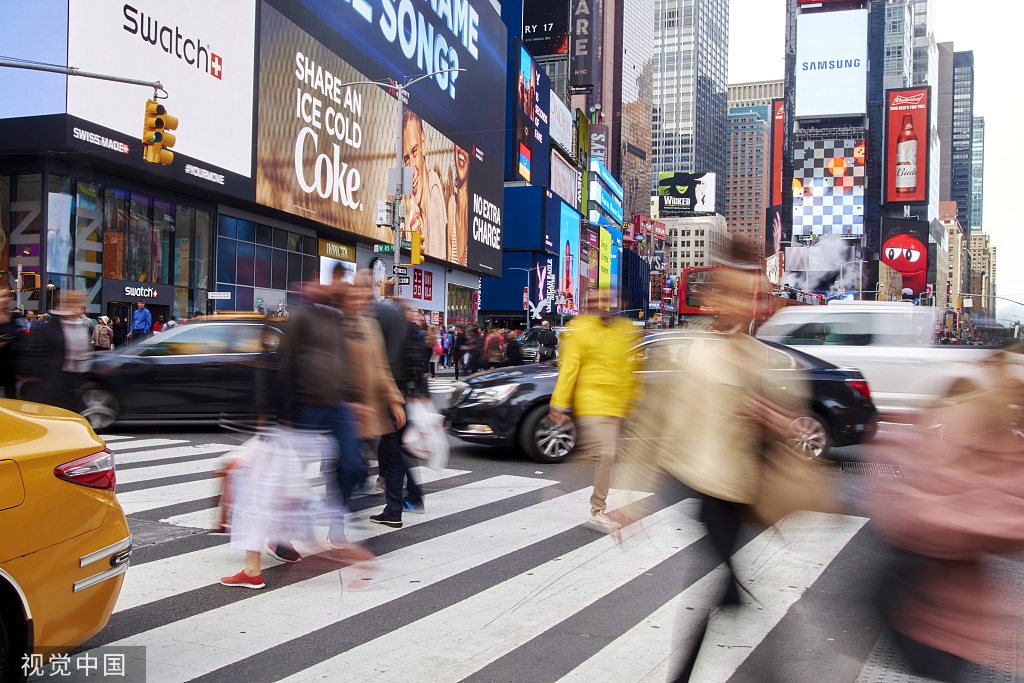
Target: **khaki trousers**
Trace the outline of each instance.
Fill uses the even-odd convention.
[[[595,462],[595,473],[594,490],[590,500],[591,504],[591,515],[605,511],[607,497],[611,480],[611,475],[623,422],[623,418],[600,416],[581,416],[575,418],[579,441],[577,453],[578,459]]]

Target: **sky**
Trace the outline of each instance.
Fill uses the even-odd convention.
[[[1017,65],[1020,39],[1019,27],[1024,24],[1024,3],[1019,0],[935,0],[935,24],[936,42],[953,42],[956,51],[973,50],[975,59],[975,116],[985,116],[986,122],[985,173],[983,226],[997,247],[997,294],[1021,303],[1017,305],[1004,300],[997,300],[997,318],[1001,322],[1018,319],[1024,321],[1024,268],[1020,262],[1024,251],[1024,230],[1020,230],[1024,190],[1017,184],[1022,150],[1020,113],[1024,107],[1024,77]],[[785,3],[781,0],[730,0],[729,83],[783,78]]]

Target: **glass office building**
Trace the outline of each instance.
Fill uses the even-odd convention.
[[[973,121],[972,140],[972,154],[971,165],[972,169],[971,182],[972,189],[970,230],[975,231],[982,231],[983,225],[984,159],[985,129],[985,117],[975,117]]]
[[[653,64],[654,80],[652,123],[652,193],[656,192],[658,173],[663,171],[714,172],[724,179],[727,141],[726,129],[728,86],[727,77],[729,23],[729,0],[655,0],[654,60]]]

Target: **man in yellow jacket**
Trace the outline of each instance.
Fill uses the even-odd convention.
[[[550,419],[558,425],[567,424],[570,411],[577,425],[579,457],[596,462],[594,490],[591,499],[591,514],[587,524],[592,528],[608,533],[616,531],[619,525],[607,517],[605,511],[612,470],[624,418],[628,415],[636,399],[639,388],[630,351],[639,339],[630,321],[612,316],[608,311],[600,310],[597,291],[588,294],[588,314],[577,316],[563,336],[559,361],[559,376],[550,403]]]

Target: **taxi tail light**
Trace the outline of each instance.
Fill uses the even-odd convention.
[[[871,392],[867,381],[862,379],[847,379],[846,382],[855,392],[867,400],[872,400]]]
[[[114,458],[112,453],[108,448],[102,451],[59,466],[54,469],[55,476],[66,481],[88,487],[113,491],[116,484]]]

